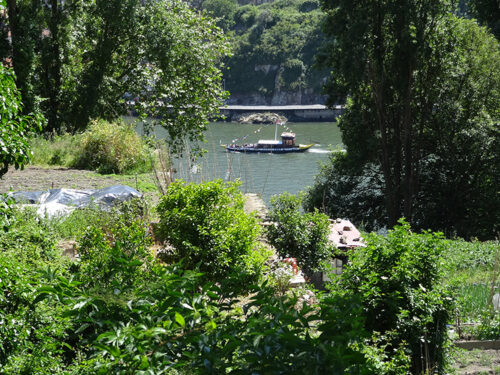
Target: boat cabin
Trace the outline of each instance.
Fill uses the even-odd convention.
[[[259,140],[257,144],[258,149],[259,148],[281,148],[294,147],[295,145],[295,134],[293,133],[285,132],[281,134],[282,141],[274,140]]]
[[[295,146],[295,133],[288,132],[284,132],[281,134],[282,140],[282,145],[289,147],[291,147]]]

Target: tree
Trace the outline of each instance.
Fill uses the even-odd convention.
[[[477,18],[480,22],[488,27],[498,40],[500,40],[500,2],[497,0],[468,0],[468,4],[471,10],[472,15]]]
[[[28,141],[30,131],[40,128],[41,124],[41,117],[22,116],[22,106],[19,93],[15,83],[14,74],[9,70],[0,64],[0,98],[2,103],[0,105],[0,178],[7,172],[10,165],[14,165],[16,169],[20,168],[22,169],[29,159],[30,151]]]
[[[353,3],[341,0],[323,0],[323,7],[328,16],[324,31],[332,38],[329,46],[320,57],[320,62],[332,68],[332,73],[326,89],[330,96],[330,103],[348,94],[346,113],[339,122],[347,152],[342,164],[342,173],[350,176],[357,189],[370,191],[376,198],[382,193],[384,200],[384,215],[371,222],[372,226],[395,225],[399,217],[404,216],[418,228],[440,229],[468,236],[478,234],[492,237],[498,221],[494,214],[483,209],[485,203],[498,207],[499,199],[493,187],[498,179],[498,127],[499,115],[500,59],[497,42],[484,30],[471,21],[456,18],[449,13],[451,6],[448,1],[420,0],[372,2],[365,1]],[[372,179],[375,183],[367,186],[367,179]],[[326,194],[315,193],[316,198]]]
[[[227,60],[228,70],[225,74],[226,87],[235,96],[258,93],[270,102],[284,97],[279,93],[294,93],[296,100],[300,101],[302,92],[306,92],[308,96],[312,94],[319,96],[321,89],[321,82],[326,74],[324,70],[320,71],[313,69],[314,57],[319,46],[325,38],[321,32],[321,25],[324,17],[319,8],[319,0],[294,0],[292,1],[280,1],[265,3],[258,6],[252,5],[241,6],[236,11],[234,17],[235,25],[231,39],[234,52],[234,56]]]
[[[228,32],[235,24],[234,17],[238,4],[236,0],[205,0],[202,5],[202,8],[208,11],[212,16],[217,18],[217,25]]]
[[[11,58],[24,105],[23,109],[24,113],[39,112],[43,113],[47,119],[47,126],[43,128],[47,132],[60,131],[65,117],[63,112],[68,110],[68,88],[75,87],[79,77],[73,68],[74,62],[78,61],[75,44],[77,26],[81,23],[82,15],[86,13],[81,0],[64,1],[60,0],[53,0],[40,2],[24,0],[8,0],[7,12],[2,15],[9,27],[10,38],[5,37],[11,41],[9,48],[3,51],[3,57]]]
[[[157,123],[167,128],[175,151],[181,148],[185,137],[199,140],[210,116],[216,114],[225,94],[221,84],[221,60],[229,51],[224,34],[206,14],[191,10],[185,2],[174,0],[81,1],[77,0],[69,1],[53,0],[41,3],[24,0],[9,0],[8,19],[12,36],[12,54],[15,72],[19,72],[19,83],[27,87],[21,90],[22,96],[34,103],[41,101],[41,108],[49,120],[47,131],[79,131],[85,128],[92,119],[101,118],[112,120],[126,113],[130,108],[125,98],[140,98],[140,106],[136,109],[145,115],[155,118]]]
[[[222,30],[215,25],[215,21],[201,13],[193,12],[185,2],[176,0],[158,2],[154,1],[143,10],[146,21],[143,29],[144,53],[144,62],[133,76],[126,79],[136,79],[142,81],[140,110],[154,119],[153,124],[161,125],[168,131],[171,150],[177,153],[184,149],[186,138],[192,141],[201,141],[209,119],[216,115],[226,95],[222,85],[223,58],[230,53],[228,44]],[[195,145],[192,151],[196,151]]]
[[[33,84],[33,78],[35,66],[35,37],[37,33],[36,26],[34,22],[37,7],[34,2],[29,2],[21,0],[8,0],[6,1],[11,44],[12,47],[11,56],[12,65],[17,78],[17,83],[24,105],[24,114],[34,112],[36,99]]]

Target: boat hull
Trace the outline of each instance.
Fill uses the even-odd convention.
[[[226,150],[230,152],[251,153],[270,153],[275,154],[294,153],[298,153],[303,152],[311,148],[314,144],[308,145],[303,145],[292,147],[280,147],[270,148],[237,146],[226,146]]]

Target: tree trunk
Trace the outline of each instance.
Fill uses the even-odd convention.
[[[380,162],[384,177],[386,210],[388,218],[388,227],[394,226],[399,218],[399,204],[398,193],[399,187],[395,182],[394,174],[392,170],[389,141],[389,133],[387,121],[388,121],[385,106],[385,90],[384,57],[383,34],[382,30],[383,16],[374,3],[373,8],[373,12],[376,22],[374,22],[373,35],[377,36],[374,41],[374,60],[369,67],[369,73],[372,89],[372,95],[376,109],[378,126],[381,134],[380,141],[380,149],[381,153]]]

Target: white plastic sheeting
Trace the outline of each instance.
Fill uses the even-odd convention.
[[[18,203],[26,205],[36,205],[37,209],[37,213],[41,216],[54,217],[67,215],[77,208],[84,208],[93,205],[105,210],[111,208],[114,204],[136,198],[142,198],[142,194],[130,187],[125,185],[117,185],[96,190],[56,189],[51,189],[47,191],[27,192],[12,192],[7,195],[11,197]]]

